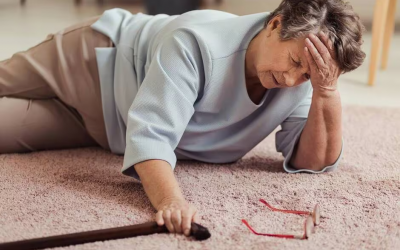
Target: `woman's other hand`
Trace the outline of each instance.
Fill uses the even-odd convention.
[[[193,205],[189,204],[186,200],[178,198],[164,200],[159,206],[158,211],[156,215],[156,221],[159,226],[161,226],[165,224],[170,233],[176,233],[180,234],[184,233],[184,235],[189,236],[191,227],[191,222],[199,223],[199,217],[197,209]]]

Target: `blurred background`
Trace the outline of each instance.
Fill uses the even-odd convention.
[[[43,40],[49,33],[53,33],[90,17],[102,14],[105,10],[117,7],[126,9],[134,13],[138,12],[154,14],[160,13],[177,14],[196,8],[203,9],[213,9],[225,11],[239,15],[273,11],[279,4],[281,0],[24,0],[0,0],[0,60],[9,58],[16,52],[25,50]],[[367,106],[373,106],[400,107],[400,3],[396,4],[397,0],[349,0],[353,7],[360,16],[367,30],[364,36],[364,41],[363,49],[367,55],[365,62],[359,69],[344,75],[340,78],[339,87],[341,93],[343,104],[351,104]],[[371,59],[374,44],[375,58],[380,59],[379,52],[384,45],[384,34],[391,38],[388,46],[389,50],[386,70],[382,70],[378,61],[375,62],[376,66],[371,66]],[[372,67],[377,69],[376,76],[372,82],[369,76]],[[385,27],[390,27],[395,23],[395,32],[387,34]],[[371,31],[374,21],[379,28],[374,29],[374,37]],[[388,21],[382,23],[382,19]]]

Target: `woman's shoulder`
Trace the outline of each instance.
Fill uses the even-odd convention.
[[[253,36],[261,30],[268,13],[261,13],[243,16],[238,16],[227,12],[212,10],[196,10],[180,15],[164,28],[164,35],[175,35],[179,36],[185,33],[197,42],[202,48],[202,50],[207,50],[213,60],[224,58],[237,52],[247,48],[247,44],[251,40]]]

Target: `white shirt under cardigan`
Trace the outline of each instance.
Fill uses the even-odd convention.
[[[337,166],[342,154],[332,166],[326,166],[322,171],[300,170],[294,169],[289,163],[292,152],[306,123],[311,103],[312,87],[310,81],[295,87],[268,90],[259,104],[253,103],[248,94],[245,82],[245,54],[250,42],[262,29],[269,13],[263,13],[241,16],[214,10],[198,10],[175,16],[161,15],[152,16],[140,13],[134,14],[122,9],[112,9],[105,12],[92,28],[110,37],[116,48],[96,48],[101,87],[102,102],[108,141],[112,152],[116,154],[124,154],[122,173],[140,180],[133,166],[140,162],[152,159],[165,160],[174,170],[177,159],[189,159],[213,163],[225,163],[237,161],[264,139],[280,125],[282,129],[276,133],[276,148],[285,158],[283,165],[284,170],[291,173],[298,172],[310,172],[315,173],[334,170]]]

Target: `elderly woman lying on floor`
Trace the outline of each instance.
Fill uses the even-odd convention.
[[[124,154],[122,173],[140,179],[151,202],[156,209],[156,221],[161,225],[165,224],[171,232],[188,234],[190,222],[199,220],[199,211],[186,201],[173,174],[177,159],[189,159],[212,163],[225,163],[237,161],[280,125],[281,129],[276,135],[276,148],[285,158],[282,168],[289,173],[304,172],[319,173],[336,169],[342,152],[341,102],[337,84],[339,76],[360,66],[365,56],[360,47],[362,43],[362,26],[358,17],[349,5],[339,0],[284,0],[275,11],[241,16],[214,10],[193,11],[178,16],[133,14],[121,9],[108,10],[102,15],[48,36],[43,42],[0,63],[0,153],[14,153],[98,145],[116,154]]]

